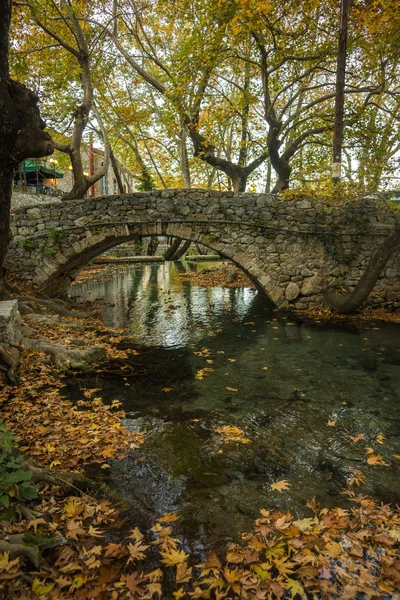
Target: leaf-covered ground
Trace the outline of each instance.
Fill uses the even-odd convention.
[[[203,286],[210,286],[229,287],[233,288],[240,287],[249,287],[254,288],[254,285],[244,272],[239,270],[237,271],[235,279],[232,281],[227,280],[228,272],[233,269],[233,264],[224,264],[222,267],[206,268],[196,272],[192,272],[180,273],[180,277],[186,279],[190,279],[193,284]]]
[[[308,502],[309,517],[302,519],[265,507],[251,532],[239,534],[236,543],[228,546],[224,555],[218,556],[211,550],[207,556],[190,556],[184,541],[174,536],[174,523],[180,515],[166,514],[158,518],[151,530],[141,531],[136,527],[127,532],[117,508],[107,499],[73,490],[67,493],[59,486],[44,482],[38,485],[38,498],[26,504],[29,513],[17,502],[2,512],[2,539],[6,541],[17,534],[28,534],[45,540],[56,537],[63,538],[58,548],[43,550],[44,564],[35,568],[26,556],[11,557],[7,552],[0,552],[0,598],[25,600],[36,598],[55,600],[66,598],[112,600],[165,598],[324,599],[395,599],[400,597],[400,512],[398,507],[377,504],[373,499],[352,490],[363,483],[363,473],[355,471],[345,494],[354,505],[351,509],[320,509],[314,501]],[[131,434],[120,425],[124,415],[118,405],[105,406],[93,390],[83,390],[85,400],[74,405],[58,393],[69,377],[56,371],[37,350],[24,353],[20,387],[6,388],[0,392],[3,419],[19,436],[21,449],[26,457],[40,467],[48,467],[64,471],[80,471],[86,463],[99,462],[106,468],[108,459],[121,457],[143,441],[143,434]],[[36,335],[72,345],[74,338],[82,339],[82,332],[65,327],[48,329],[38,326]],[[243,432],[233,424],[217,431],[225,444],[249,443]],[[86,344],[106,343],[110,356],[121,357],[110,338],[104,343],[105,333],[92,330],[85,333]],[[277,491],[290,490],[290,482],[283,480],[272,484]],[[369,464],[379,464],[379,455],[371,452]]]

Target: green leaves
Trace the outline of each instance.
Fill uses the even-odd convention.
[[[15,455],[16,449],[16,440],[14,434],[7,430],[3,422],[0,422],[0,502],[4,507],[8,508],[10,504],[10,498],[14,497],[20,501],[31,500],[37,496],[35,488],[31,482],[32,474],[30,470],[24,468],[24,461],[22,455]]]

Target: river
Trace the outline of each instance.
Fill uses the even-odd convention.
[[[361,487],[353,486],[355,493],[371,494],[384,502],[400,503],[400,461],[392,455],[400,453],[400,326],[392,323],[314,321],[271,310],[262,295],[249,288],[198,287],[180,276],[181,271],[205,268],[204,262],[155,264],[113,267],[71,287],[69,296],[77,302],[103,300],[102,316],[106,325],[117,329],[124,328],[135,347],[140,346],[147,366],[141,378],[99,375],[93,384],[106,403],[118,398],[126,411],[125,426],[131,430],[146,430],[145,444],[121,461],[110,461],[111,468],[100,475],[132,504],[133,518],[150,521],[167,510],[180,512],[179,533],[187,539],[193,550],[222,543],[239,531],[250,529],[261,508],[278,507],[300,517],[312,515],[305,503],[314,497],[323,506],[352,506],[347,497],[341,493],[354,473],[350,469],[360,469],[367,479]],[[249,443],[225,441],[217,428],[234,425],[242,430]],[[372,448],[387,465],[368,465],[368,448]],[[76,400],[82,382],[79,378],[68,386],[66,393]],[[286,480],[290,487],[282,492],[271,490],[271,483]],[[357,442],[349,438],[363,434]],[[140,498],[141,510],[135,509]]]

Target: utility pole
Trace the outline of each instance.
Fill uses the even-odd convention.
[[[337,61],[336,84],[335,109],[333,143],[333,153],[332,178],[334,183],[339,182],[341,177],[341,160],[343,137],[344,123],[344,93],[345,81],[346,59],[346,51],[348,28],[349,0],[341,0],[341,7],[339,33]]]

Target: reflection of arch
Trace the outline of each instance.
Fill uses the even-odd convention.
[[[225,259],[229,259],[251,279],[259,290],[268,296],[268,291],[259,282],[255,273],[233,254],[233,256],[223,252],[224,245],[204,234],[194,222],[192,226],[188,224],[160,223],[153,224],[143,223],[137,223],[130,225],[116,225],[110,228],[97,227],[95,234],[89,229],[82,230],[78,237],[75,231],[72,239],[68,244],[67,238],[63,238],[60,250],[50,258],[43,258],[43,264],[37,266],[34,277],[34,283],[37,283],[41,292],[50,296],[58,295],[65,291],[75,279],[80,270],[97,256],[116,246],[135,239],[140,236],[144,237],[165,235],[199,243],[208,248]],[[245,259],[245,253],[240,253]]]

